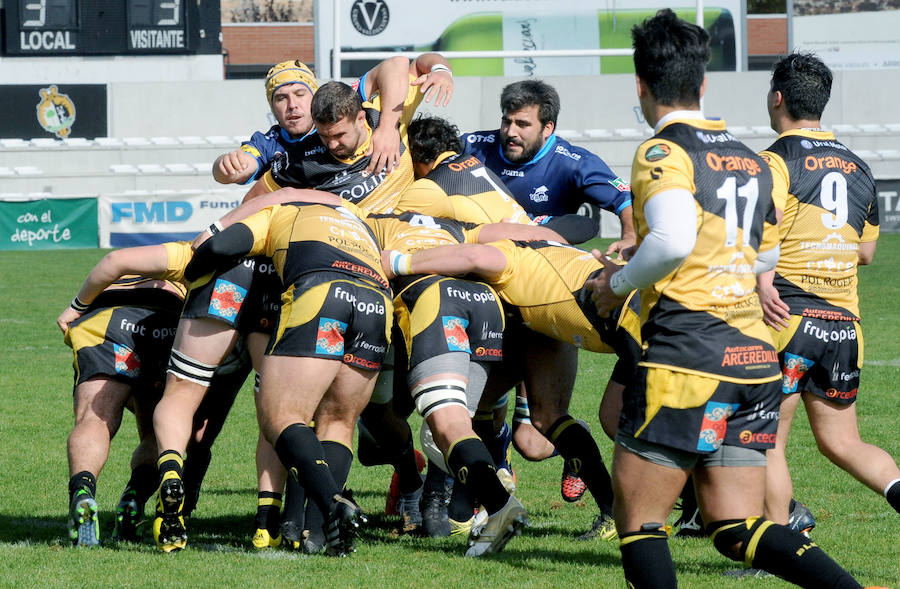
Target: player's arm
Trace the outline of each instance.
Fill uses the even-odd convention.
[[[410,66],[410,75],[415,78],[410,85],[420,86],[420,92],[425,95],[424,102],[429,102],[433,96],[435,106],[447,106],[451,98],[454,88],[452,73],[448,62],[442,55],[432,52],[419,55]]]
[[[493,223],[479,226],[477,230],[477,242],[483,244],[506,239],[517,241],[553,241],[563,243],[567,242],[563,236],[546,226],[542,226],[513,223]]]
[[[213,164],[212,171],[213,178],[219,183],[224,184],[230,184],[234,183],[243,184],[252,178],[258,170],[259,165],[256,159],[249,153],[241,149],[238,149],[218,156]]]
[[[197,248],[191,261],[185,269],[184,274],[187,280],[192,281],[227,264],[234,264],[242,257],[250,253],[253,249],[256,241],[253,230],[246,224],[238,222],[207,239]]]
[[[420,274],[435,274],[449,276],[455,276],[473,273],[489,280],[501,274],[506,267],[506,258],[500,250],[490,245],[467,244],[434,247],[419,251],[413,254],[402,254],[394,250],[385,250],[382,255],[382,264],[389,279],[399,275]]]
[[[57,319],[57,324],[64,333],[70,322],[80,317],[100,293],[121,277],[128,274],[136,274],[146,276],[152,276],[166,273],[168,269],[168,252],[164,244],[120,249],[108,253],[97,263],[88,275],[78,293],[71,303]]]
[[[610,255],[616,253],[620,254],[627,261],[633,254],[636,241],[636,232],[634,228],[633,215],[633,207],[629,204],[621,209],[618,215],[621,223],[621,238],[617,241],[610,244],[606,251],[606,255]]]
[[[606,254],[610,255],[622,252],[635,245],[636,237],[633,221],[631,186],[623,179],[615,175],[602,159],[591,152],[581,149],[582,158],[576,169],[574,181],[576,185],[581,192],[583,201],[592,203],[598,207],[614,213],[619,217],[621,225],[621,238],[611,244],[607,249]]]
[[[858,265],[870,265],[873,260],[875,252],[877,240],[879,235],[879,207],[877,199],[873,199],[870,205],[864,225],[858,252]]]
[[[364,82],[367,97],[378,92],[381,112],[379,123],[372,136],[371,160],[366,170],[371,173],[377,173],[385,169],[390,173],[400,162],[400,137],[398,127],[409,90],[410,79],[408,59],[399,56],[384,60],[366,74]]]
[[[870,241],[868,242],[862,242],[859,244],[858,257],[858,265],[868,265],[872,263],[876,249],[877,241]]]

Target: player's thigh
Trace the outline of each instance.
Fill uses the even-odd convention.
[[[860,439],[856,408],[855,403],[847,405],[834,403],[824,398],[808,393],[804,393],[803,398],[812,431],[820,447],[832,449],[848,448]]]
[[[732,519],[742,519],[762,515],[765,493],[765,465],[750,466],[698,466],[694,471],[694,482],[703,521],[710,522]]]
[[[616,443],[614,453],[612,478],[615,497],[614,507],[616,526],[620,533],[638,531],[643,524],[654,522],[664,524],[688,477],[688,471],[678,468],[655,463]]]
[[[534,332],[534,338],[529,342],[524,357],[525,382],[532,422],[539,429],[543,431],[552,424],[554,420],[567,413],[575,381],[577,370],[578,351],[573,345],[555,340]]]
[[[343,364],[338,359],[332,360],[319,358],[269,355],[263,360],[263,375],[260,392],[257,399],[260,424],[263,428],[270,442],[286,427],[294,423],[310,423],[320,402]]]
[[[75,388],[73,407],[76,424],[92,420],[100,420],[108,424],[114,424],[116,429],[121,421],[123,411],[126,403],[131,393],[132,386],[125,382],[112,378],[97,376],[81,383]]]
[[[207,318],[182,318],[179,322],[178,329],[173,347],[184,356],[204,364],[215,365],[221,363],[234,346],[239,334],[234,327],[218,320]]]
[[[468,411],[463,405],[451,404],[430,413],[425,420],[431,430],[435,442],[440,450],[446,454],[454,442],[466,437],[475,436]]]

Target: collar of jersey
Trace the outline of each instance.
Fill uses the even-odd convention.
[[[555,134],[551,134],[545,143],[539,151],[530,161],[523,163],[515,163],[508,160],[503,154],[502,145],[498,145],[499,155],[504,162],[512,166],[526,166],[535,163],[551,151],[556,142],[557,137]],[[497,136],[499,139],[499,130]]]
[[[316,133],[316,129],[314,125],[311,130],[305,135],[295,139],[290,137],[290,136],[284,129],[279,126],[280,135],[283,140],[288,143],[295,143],[301,141],[306,138]]]
[[[806,129],[790,129],[780,134],[779,137],[790,136],[790,135],[811,138],[822,140],[835,140],[835,135],[830,131],[814,131]]]
[[[658,133],[665,126],[677,120],[689,120],[693,124],[707,122],[712,123],[714,127],[721,126],[724,130],[724,122],[720,119],[707,119],[700,110],[676,110],[668,113],[659,120],[654,128],[654,133]]]
[[[334,158],[342,163],[351,164],[357,161],[369,151],[371,144],[373,131],[367,120],[366,122],[366,130],[367,136],[364,142],[354,153],[351,157],[344,159],[332,155]]]
[[[445,151],[438,155],[435,160],[435,166],[441,163],[447,159],[454,156],[459,155],[459,152],[453,151]]]

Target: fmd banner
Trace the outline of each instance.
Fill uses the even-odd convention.
[[[244,191],[224,191],[195,194],[154,195],[150,196],[118,195],[101,196],[99,204],[100,247],[125,247],[156,244],[172,241],[192,240],[198,233],[240,204]]]
[[[73,248],[96,248],[98,243],[97,202],[95,198],[78,198],[76,199],[46,199],[18,202],[0,201],[0,250],[39,250]]]

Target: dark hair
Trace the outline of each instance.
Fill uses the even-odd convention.
[[[505,114],[519,110],[527,106],[538,105],[538,116],[543,126],[549,123],[556,125],[560,109],[560,99],[556,90],[550,85],[540,80],[525,80],[506,85],[501,94],[501,111]]]
[[[314,95],[311,104],[311,117],[316,124],[334,124],[347,117],[353,120],[362,109],[362,102],[356,91],[350,86],[342,82],[334,81],[321,85]]]
[[[773,67],[771,83],[771,91],[781,91],[789,116],[795,120],[819,120],[830,97],[833,78],[832,72],[819,58],[810,53],[792,53],[778,61]]]
[[[442,118],[425,115],[420,115],[409,124],[408,131],[408,136],[410,155],[414,162],[430,164],[435,161],[440,154],[447,151],[460,152],[462,151],[458,128]]]
[[[681,105],[691,105],[699,103],[700,93],[706,66],[710,58],[709,35],[703,28],[680,19],[669,9],[663,9],[631,29],[634,52],[633,58],[636,74],[643,80],[658,103],[668,106]]]

